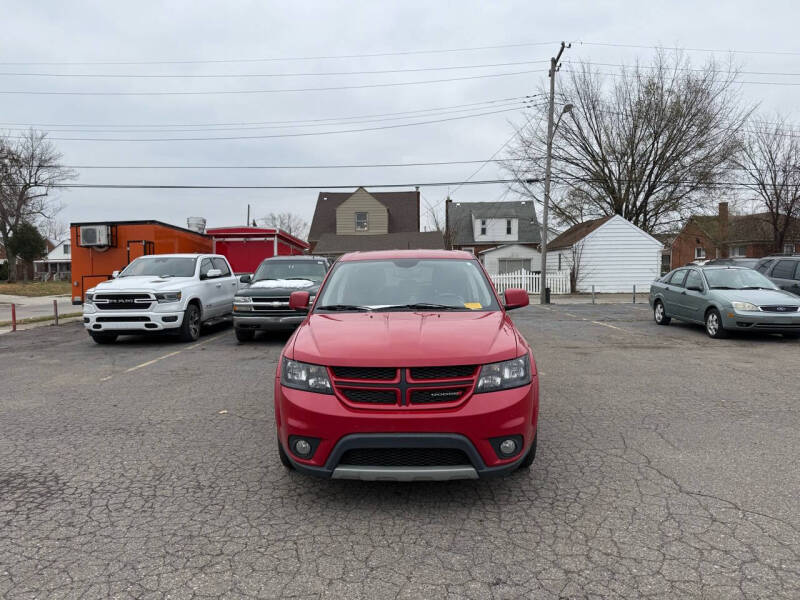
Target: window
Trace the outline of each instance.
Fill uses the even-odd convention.
[[[487,235],[487,223],[486,219],[481,219],[480,224],[480,235],[483,236]]]
[[[793,279],[797,263],[797,261],[789,260],[778,260],[772,272],[772,277],[779,279]]]
[[[499,274],[510,273],[515,273],[521,270],[531,272],[531,259],[523,259],[508,258],[504,259],[499,259]]]
[[[705,259],[706,257],[706,253],[705,248],[699,246],[695,248],[695,259]]]
[[[661,261],[661,274],[662,276],[668,272],[669,272],[671,264],[671,254],[666,253],[662,254]]]
[[[154,256],[152,257],[141,257],[136,259],[127,266],[119,276],[121,277],[134,276],[147,276],[194,277],[196,258],[182,257],[162,257]]]
[[[211,260],[208,258],[202,260],[200,268],[200,278],[202,279],[206,277],[209,271],[213,268]]]
[[[260,264],[253,277],[253,283],[261,281],[276,280],[285,280],[290,279],[297,280],[306,279],[318,284],[322,282],[329,268],[325,260],[276,260],[268,259]],[[269,287],[267,286],[255,286],[258,287]]]
[[[687,270],[685,269],[679,269],[673,273],[668,283],[675,286],[683,286],[683,281],[685,277]]]
[[[792,243],[785,243],[783,247],[783,253],[786,254],[793,254],[794,252],[794,244]]]
[[[762,273],[762,274],[766,274],[768,271],[770,267],[774,262],[773,260],[766,260],[757,265],[756,270]]]
[[[512,220],[510,219],[506,219],[506,233],[507,235],[511,235],[512,231]]]
[[[355,212],[355,231],[368,231],[368,212]]]
[[[733,257],[746,257],[747,253],[747,246],[735,246],[731,247],[730,256]]]
[[[699,272],[695,270],[691,270],[686,278],[685,287],[689,288],[690,287],[704,289],[702,277]]]
[[[228,267],[227,262],[222,258],[218,258],[216,257],[212,259],[213,261],[214,268],[219,269],[222,277],[227,277],[231,275],[230,269]]]
[[[66,255],[70,255],[71,247],[69,243],[64,243],[63,246],[63,254]]]

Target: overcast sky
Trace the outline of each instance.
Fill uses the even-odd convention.
[[[523,121],[518,101],[476,104],[534,94],[546,79],[544,62],[557,50],[559,39],[574,42],[563,58],[619,64],[650,56],[654,50],[592,45],[588,42],[751,51],[784,51],[788,54],[741,53],[734,56],[744,70],[778,72],[782,75],[741,75],[742,81],[800,83],[800,44],[796,41],[800,6],[795,2],[517,2],[416,1],[388,2],[243,2],[176,1],[86,2],[0,0],[3,25],[0,43],[0,127],[13,136],[28,123],[50,132],[51,138],[146,138],[262,136],[258,139],[186,141],[55,141],[69,165],[117,166],[122,165],[208,166],[365,164],[481,160],[489,158],[512,134],[511,122]],[[209,226],[244,224],[248,202],[256,218],[273,211],[293,211],[310,221],[318,190],[75,190],[59,194],[64,204],[61,221],[157,219],[185,226],[187,216],[206,216]],[[303,170],[80,170],[79,183],[242,185],[358,185],[465,180],[480,164],[445,166]],[[770,113],[779,109],[797,122],[800,85],[744,85],[743,98]],[[511,199],[502,185],[460,187],[453,198],[464,201]],[[316,75],[267,77],[73,77],[29,76],[21,73],[104,75],[256,75],[312,73]],[[256,90],[260,93],[122,95],[10,94],[6,92],[227,92]],[[349,133],[279,137],[267,136],[380,127],[449,118],[446,122]],[[321,75],[317,73],[457,67],[471,68],[350,75]],[[422,187],[423,199],[440,207],[448,188]],[[503,175],[494,164],[487,165],[472,179],[491,179]],[[514,44],[527,45],[457,52],[408,53]],[[352,88],[356,86],[449,79],[425,84]],[[345,86],[352,89],[280,92],[274,90]],[[344,55],[352,58],[297,60],[254,60]],[[177,61],[173,64],[95,64],[102,61],[137,63]],[[692,51],[692,60],[702,63],[710,54]],[[446,111],[393,115],[438,108]],[[388,116],[345,120],[366,115]],[[306,123],[329,118],[331,123]],[[356,55],[406,53],[366,57]]]

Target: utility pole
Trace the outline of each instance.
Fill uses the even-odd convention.
[[[550,198],[551,178],[552,146],[554,131],[554,111],[555,77],[560,67],[559,61],[564,50],[572,46],[562,42],[558,54],[551,58],[550,68],[548,74],[550,81],[550,89],[548,113],[547,143],[546,150],[545,182],[540,251],[541,249],[540,288],[540,304],[549,304],[549,295],[546,288],[548,221],[548,211]]]

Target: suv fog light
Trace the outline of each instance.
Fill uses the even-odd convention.
[[[301,456],[307,456],[311,451],[311,446],[307,440],[300,439],[295,442],[294,447],[296,453]]]
[[[517,445],[515,440],[511,439],[507,439],[502,441],[500,445],[500,450],[502,454],[507,455],[511,455],[515,453],[517,449]]]

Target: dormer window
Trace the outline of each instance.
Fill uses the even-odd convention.
[[[368,231],[368,212],[355,212],[355,231]]]
[[[485,236],[487,233],[487,223],[486,219],[481,219],[480,224],[480,235]]]

